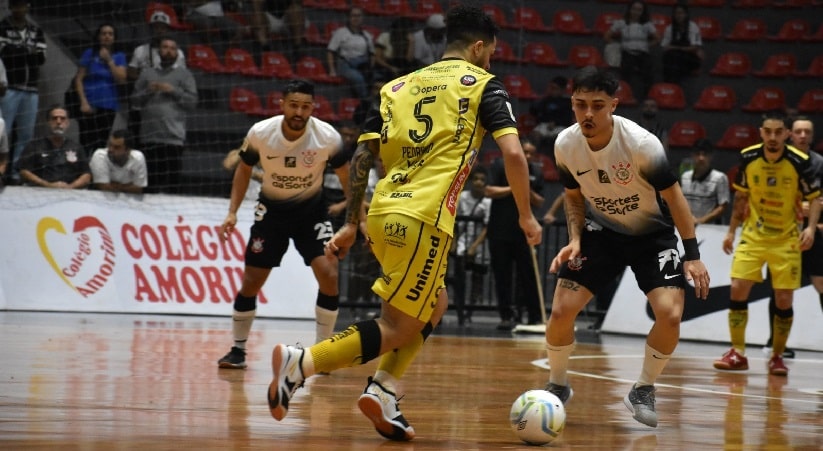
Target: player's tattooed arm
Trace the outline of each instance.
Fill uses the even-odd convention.
[[[582,231],[585,225],[585,201],[579,189],[577,190],[566,190],[566,194],[564,197],[564,209],[566,213],[567,225],[570,240],[576,239],[579,240],[582,234]]]
[[[730,220],[729,229],[730,232],[734,231],[745,219],[748,206],[749,194],[741,191],[736,191],[734,196],[732,212]]]
[[[375,156],[377,152],[379,144],[377,140],[370,140],[359,143],[357,148],[352,158],[350,166],[350,175],[349,179],[351,196],[348,203],[346,216],[347,222],[357,225],[360,221],[361,207],[365,197],[365,193],[368,182],[369,172],[374,166]]]

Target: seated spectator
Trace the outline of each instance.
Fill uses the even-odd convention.
[[[287,54],[291,61],[296,61],[299,57],[298,53],[306,44],[305,34],[309,23],[300,0],[252,0],[252,21],[256,43],[263,49],[276,49]],[[280,37],[272,46],[271,34]]]
[[[49,130],[48,136],[33,140],[29,143],[18,161],[18,169],[22,180],[26,185],[65,189],[76,189],[85,188],[91,180],[91,176],[88,160],[85,152],[79,144],[66,137],[65,134],[69,126],[69,116],[64,106],[53,106],[47,110],[46,114]]]
[[[619,41],[621,45],[621,55],[620,70],[621,78],[630,85],[635,96],[639,100],[645,99],[653,81],[653,63],[650,50],[659,41],[656,29],[651,21],[647,4],[642,1],[631,1],[627,6],[624,18],[614,21],[610,29],[606,32],[604,37],[607,43]]]
[[[446,26],[444,16],[438,13],[428,17],[424,28],[418,31],[413,34],[414,44],[414,57],[419,66],[426,66],[440,60],[445,50],[446,44]]]
[[[149,192],[179,193],[182,169],[182,159],[186,137],[186,117],[196,106],[198,95],[194,76],[187,68],[176,66],[178,50],[176,42],[170,38],[162,38],[159,51],[161,61],[160,68],[150,67],[143,70],[135,84],[131,101],[141,109],[140,133],[142,150],[146,158],[149,177]]]
[[[668,127],[659,119],[659,108],[657,103],[654,99],[648,98],[643,101],[641,108],[641,116],[637,121],[637,123],[657,137],[661,142],[665,150],[668,152]]]
[[[238,44],[249,32],[248,28],[226,16],[223,7],[223,2],[216,0],[186,0],[186,10],[184,17],[186,22],[192,24],[203,42],[210,43],[212,34],[216,32],[219,36],[219,40],[212,44],[217,44],[228,43],[229,46]]]
[[[334,30],[327,48],[327,60],[330,75],[343,77],[350,83],[354,94],[361,99],[365,99],[368,95],[368,86],[372,73],[374,49],[373,36],[362,28],[364,12],[360,7],[352,7],[349,13],[347,25]]]
[[[539,147],[553,149],[552,144],[558,133],[573,123],[570,97],[566,93],[567,79],[562,76],[553,77],[547,86],[545,95],[530,106],[530,113],[535,117],[537,124],[533,132],[539,140]]]
[[[391,22],[390,29],[380,34],[375,41],[375,77],[384,78],[390,80],[410,72],[417,68],[414,59],[414,39],[412,31],[413,24],[409,18],[400,17]]]
[[[694,145],[692,156],[693,169],[685,171],[681,177],[681,188],[691,210],[695,225],[704,224],[719,224],[725,209],[730,201],[729,181],[726,174],[712,167],[712,161],[713,145],[708,139],[700,139]]]
[[[673,7],[671,24],[666,27],[661,44],[663,51],[662,61],[663,65],[663,78],[664,82],[679,84],[683,78],[691,75],[700,68],[704,57],[700,27],[690,19],[688,7],[684,4],[678,4]]]
[[[105,146],[119,107],[119,93],[117,85],[125,83],[127,75],[125,53],[115,50],[116,31],[112,24],[104,23],[98,27],[93,46],[85,50],[81,56],[78,69],[74,81],[80,104],[81,115],[78,119],[80,130],[79,141],[87,150]]]
[[[131,149],[129,133],[124,128],[113,131],[109,139],[107,148],[96,149],[89,163],[95,188],[104,191],[122,192],[136,194],[142,193],[144,188],[148,185],[147,171],[144,155],[138,150]]]

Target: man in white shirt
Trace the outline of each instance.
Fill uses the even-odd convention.
[[[100,148],[95,151],[89,163],[91,169],[94,187],[102,191],[108,191],[138,194],[148,185],[146,164],[144,156],[139,150],[131,149],[129,143],[129,133],[124,129],[119,129],[112,132],[109,138],[107,148]]]
[[[440,60],[445,50],[446,43],[445,28],[446,26],[443,14],[433,14],[427,18],[425,28],[418,31],[413,34],[414,50],[414,58],[420,65],[428,65]]]

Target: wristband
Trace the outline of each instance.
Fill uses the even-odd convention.
[[[698,244],[696,238],[692,238],[688,239],[683,239],[682,242],[684,247],[685,253],[685,261],[700,260],[700,254]]]

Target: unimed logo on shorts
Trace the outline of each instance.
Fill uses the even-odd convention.
[[[425,290],[427,281],[431,276],[431,274],[439,249],[440,238],[434,235],[430,235],[430,248],[421,271],[415,275],[416,279],[416,282],[414,287],[410,289],[406,296],[407,300],[415,301],[419,300],[422,292]]]

